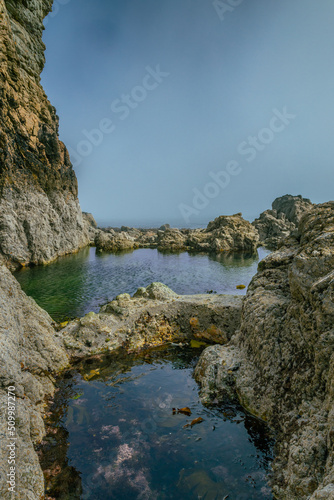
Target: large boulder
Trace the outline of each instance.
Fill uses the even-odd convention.
[[[114,230],[110,230],[108,231],[99,231],[95,238],[95,244],[97,251],[116,252],[128,250],[133,250],[139,246],[136,242],[134,237],[132,237],[125,232],[116,233]]]
[[[163,231],[158,230],[157,236],[157,240],[158,250],[163,251],[182,251],[186,250],[186,237],[179,229],[167,228]]]
[[[296,196],[289,195],[285,195],[274,200],[272,204],[272,209],[264,211],[253,223],[254,226],[258,231],[261,243],[271,249],[278,249],[285,239],[289,237],[297,227],[302,216],[314,206],[309,199],[304,198],[300,195]]]
[[[241,213],[230,216],[220,216],[208,224],[206,231],[207,236],[210,247],[210,251],[214,252],[229,251],[240,251],[254,253],[258,247],[259,239],[256,229],[247,221],[243,218]]]

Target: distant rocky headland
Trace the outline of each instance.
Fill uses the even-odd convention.
[[[204,229],[174,229],[167,226],[152,230],[98,228],[91,214],[82,214],[77,197],[77,182],[66,147],[58,138],[58,117],[40,85],[40,74],[44,65],[43,20],[52,7],[52,0],[0,0],[0,89],[1,95],[0,118],[0,426],[1,447],[0,456],[0,497],[11,500],[12,494],[8,489],[8,387],[15,388],[16,402],[16,499],[44,499],[44,479],[35,447],[45,436],[45,420],[48,400],[54,395],[56,376],[75,359],[121,349],[125,352],[157,346],[169,342],[203,339],[213,344],[203,352],[195,371],[204,401],[236,399],[250,412],[266,421],[278,433],[272,481],[273,493],[276,499],[325,500],[334,498],[334,218],[334,202],[315,205],[300,196],[287,195],[275,200],[271,209],[264,212],[252,223],[244,220],[240,214],[218,217]],[[218,295],[180,296],[162,284],[156,283],[138,290],[132,297],[125,292],[103,306],[98,314],[90,313],[65,325],[55,323],[50,316],[22,291],[9,269],[31,264],[36,265],[50,262],[60,256],[74,252],[90,244],[96,245],[98,251],[117,251],[148,247],[166,251],[229,252],[255,252],[259,245],[265,245],[274,251],[260,263],[245,297]]]

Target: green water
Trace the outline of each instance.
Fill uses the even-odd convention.
[[[133,293],[141,286],[146,286],[155,281],[163,282],[179,294],[205,293],[212,290],[221,293],[244,294],[246,290],[237,290],[236,286],[242,284],[247,286],[256,271],[259,260],[270,252],[261,248],[258,255],[238,254],[224,254],[214,255],[181,253],[177,254],[164,254],[152,249],[141,249],[133,252],[120,254],[97,254],[94,248],[86,248],[77,254],[61,258],[49,265],[22,269],[14,274],[25,292],[34,298],[41,307],[48,311],[55,321],[59,321],[69,318],[79,317],[91,311],[98,312],[99,307],[121,293]]]
[[[79,499],[100,500],[165,500],[169,499],[192,500],[204,499],[209,500],[265,500],[273,499],[266,480],[273,456],[273,439],[265,425],[244,412],[235,402],[205,407],[199,402],[198,387],[192,376],[199,354],[199,349],[171,346],[148,351],[143,355],[96,356],[82,362],[66,374],[60,382],[51,411],[47,437],[39,453],[47,481],[47,494],[52,498],[63,500]],[[190,407],[191,415],[173,412],[173,408]],[[185,425],[200,417],[204,420],[192,427]]]

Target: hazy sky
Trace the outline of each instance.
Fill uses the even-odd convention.
[[[332,0],[230,0],[213,2],[206,0],[55,0],[54,11],[46,20],[44,35],[47,63],[41,79],[46,92],[60,117],[60,136],[70,150],[79,184],[79,198],[83,210],[92,212],[100,224],[154,225],[166,222],[183,226],[206,223],[219,215],[241,212],[250,220],[270,206],[275,197],[288,193],[301,194],[317,203],[333,199],[334,64],[334,4]]]

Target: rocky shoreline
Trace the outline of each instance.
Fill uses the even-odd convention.
[[[5,266],[1,267],[2,344],[1,401],[5,402],[7,385],[15,385],[17,392],[18,424],[17,428],[21,452],[18,461],[21,490],[19,498],[43,498],[43,478],[34,448],[44,435],[43,415],[46,407],[46,400],[55,390],[54,375],[75,360],[100,353],[122,350],[130,352],[174,342],[186,342],[192,339],[203,340],[213,344],[203,352],[194,374],[201,387],[201,398],[206,402],[227,398],[238,399],[245,409],[265,421],[277,432],[277,442],[272,483],[275,499],[334,499],[333,428],[334,333],[333,326],[334,202],[314,206],[302,217],[297,231],[285,241],[285,245],[262,260],[245,297],[222,295],[179,296],[160,282],[137,290],[133,297],[125,293],[103,306],[98,314],[90,313],[65,325],[58,325],[25,294]],[[1,477],[5,474],[6,459],[2,450]],[[1,433],[4,440],[6,435],[3,414]],[[11,498],[5,488],[0,491],[3,498]]]
[[[184,251],[210,253],[231,252],[243,252],[253,254],[259,246],[264,246],[272,250],[277,248],[296,231],[301,217],[305,212],[313,207],[311,201],[300,196],[285,195],[276,199],[272,205],[272,209],[261,213],[258,219],[251,223],[244,219],[241,213],[228,216],[223,215],[208,223],[207,227],[202,229],[172,228],[167,223],[159,228],[146,229],[123,226],[119,228],[102,228],[98,226],[92,214],[87,213],[83,214],[91,245],[96,247],[98,252],[116,252],[141,248],[156,248],[162,252],[180,252]]]
[[[15,392],[16,451],[16,499],[44,499],[44,479],[35,448],[45,434],[44,420],[48,399],[54,394],[56,377],[74,359],[122,349],[126,352],[176,341],[205,340],[214,344],[203,352],[195,373],[204,401],[228,397],[238,399],[247,410],[266,421],[278,434],[272,486],[275,497],[282,500],[334,499],[334,404],[334,288],[334,201],[317,206],[300,196],[287,195],[275,200],[271,209],[264,212],[251,225],[239,214],[218,217],[204,229],[174,229],[166,225],[158,229],[148,230],[132,228],[98,228],[91,214],[82,214],[77,195],[77,180],[65,146],[58,138],[58,117],[40,85],[40,74],[44,65],[43,20],[52,7],[52,0],[36,0],[30,4],[25,1],[0,0],[1,34],[0,98],[0,324],[0,434],[2,443],[8,443],[8,386]],[[113,252],[151,247],[160,251],[221,252],[255,252],[260,244],[276,250],[261,262],[244,298],[222,295],[179,296],[162,284],[154,284],[138,290],[132,298],[126,292],[103,306],[98,314],[91,313],[65,325],[59,325],[30,298],[25,295],[9,270],[22,266],[48,263],[63,255],[75,252],[91,243],[99,250]],[[8,490],[8,448],[2,445],[0,455],[0,498],[11,499],[13,494]]]

